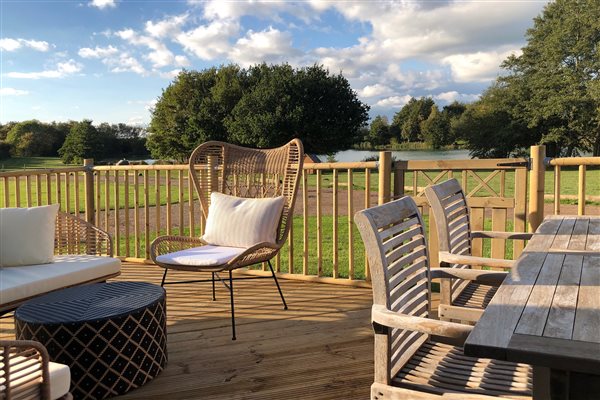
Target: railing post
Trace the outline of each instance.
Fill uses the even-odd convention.
[[[545,181],[545,166],[544,162],[545,156],[545,146],[531,146],[531,160],[530,183],[529,203],[528,224],[530,232],[534,232],[542,222],[544,217],[544,203]]]
[[[579,165],[578,182],[578,215],[585,215],[586,197],[585,198],[586,188],[586,164],[581,164],[583,165]]]
[[[387,151],[383,151],[379,153],[379,165],[378,170],[379,174],[378,197],[378,204],[381,205],[386,203],[390,201],[391,193],[391,169],[392,163],[391,152]]]
[[[402,162],[396,161],[394,164],[394,171],[393,169],[394,177],[393,198],[398,199],[404,196],[405,190],[405,174],[406,170],[405,166],[406,162]]]
[[[94,186],[93,172],[94,160],[92,159],[84,159],[83,164],[85,168],[84,177],[85,175],[85,215],[86,221],[94,225],[95,225],[95,221]]]

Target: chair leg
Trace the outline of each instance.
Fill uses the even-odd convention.
[[[280,295],[282,301],[284,306],[284,310],[287,310],[288,308],[284,297],[279,284],[272,266],[270,260],[267,261],[272,274],[272,275]]]
[[[236,340],[235,324],[234,303],[233,282],[232,276],[232,272],[230,269],[229,274],[229,285],[230,295],[231,311],[232,333],[232,340]]]
[[[161,287],[165,286],[164,285],[167,274],[168,269],[166,267],[162,278]]]
[[[212,277],[212,300],[215,301],[216,301],[215,290],[215,281],[214,277],[215,273],[213,272],[211,273]]]

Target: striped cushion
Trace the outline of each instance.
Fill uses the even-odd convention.
[[[257,199],[241,198],[214,192],[211,195],[211,202],[207,219],[205,233],[202,238],[207,243],[218,246],[240,247],[247,248],[262,242],[275,243],[278,225],[282,214],[284,203],[284,196]]]

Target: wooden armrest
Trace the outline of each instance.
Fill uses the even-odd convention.
[[[473,281],[477,283],[486,284],[484,285],[500,286],[507,275],[507,272],[501,271],[474,270],[472,269],[447,268],[431,269],[431,278],[452,278]]]
[[[393,328],[410,330],[441,337],[451,339],[451,342],[462,345],[472,330],[474,326],[465,325],[446,321],[442,321],[426,318],[401,314],[388,310],[385,306],[374,304],[372,307],[372,322],[385,326]]]
[[[460,255],[449,253],[451,252],[439,251],[439,259],[440,263],[444,262],[448,264],[458,264],[476,266],[484,266],[504,268],[512,268],[516,262],[514,260],[510,260],[490,258],[480,257],[465,255]]]
[[[523,240],[530,240],[533,234],[534,233],[518,232],[491,231],[471,231],[471,238],[491,238],[502,239]]]

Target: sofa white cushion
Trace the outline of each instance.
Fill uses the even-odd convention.
[[[4,304],[34,296],[54,290],[111,275],[119,272],[121,264],[120,259],[109,257],[85,255],[56,255],[52,264],[42,264],[25,266],[0,268],[0,304]]]
[[[245,248],[220,246],[207,245],[205,246],[197,247],[157,256],[156,260],[162,263],[193,266],[215,266],[224,264],[245,251]]]
[[[25,384],[25,387],[32,385],[37,385],[40,381],[42,375],[39,369],[39,363],[36,359],[26,360],[25,357],[18,356],[13,358],[9,367],[11,371],[11,386],[15,387]],[[63,364],[53,362],[49,362],[49,374],[50,396],[52,400],[60,398],[69,392],[70,386],[70,370],[68,366]],[[39,379],[31,381],[31,374],[39,375]],[[6,390],[5,385],[0,385],[0,392]],[[0,361],[0,369],[4,369],[4,363]]]
[[[277,229],[284,205],[284,196],[263,199],[241,198],[214,192],[211,195],[211,203],[209,209],[205,232],[202,239],[210,244],[218,246],[241,247],[248,248],[256,244],[263,242],[276,243]]]
[[[25,208],[6,208],[0,209],[0,267],[50,263],[53,259],[56,215],[59,208],[58,203],[53,205]]]

